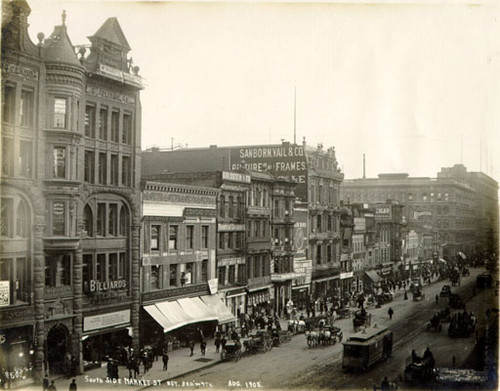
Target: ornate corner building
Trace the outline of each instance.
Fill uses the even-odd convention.
[[[67,33],[66,14],[47,39],[39,32],[37,45],[28,36],[29,5],[23,0],[3,3],[2,44],[2,146],[0,256],[0,351],[3,387],[12,387],[41,378],[45,372],[56,373],[67,370],[69,361],[73,361],[77,373],[124,340],[138,346],[139,309],[140,165],[141,106],[139,96],[143,81],[127,55],[130,48],[116,18],[109,18],[95,34],[89,37],[90,45],[75,47]]]

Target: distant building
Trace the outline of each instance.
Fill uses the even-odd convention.
[[[396,200],[403,205],[408,232],[415,231],[421,244],[418,257],[422,259],[429,259],[429,255],[435,250],[445,258],[453,258],[459,252],[472,256],[484,253],[498,253],[498,183],[483,173],[467,171],[463,165],[456,165],[450,168],[442,168],[435,178],[410,177],[406,174],[381,174],[376,178],[345,180],[341,187],[341,197],[344,202],[384,202],[389,199]]]

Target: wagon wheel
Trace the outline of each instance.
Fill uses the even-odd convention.
[[[335,345],[337,341],[337,339],[334,335],[332,339],[332,344]]]

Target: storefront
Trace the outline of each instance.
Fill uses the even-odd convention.
[[[309,289],[310,285],[308,284],[306,285],[300,285],[292,286],[292,300],[294,304],[295,307],[300,311],[305,311],[307,308],[309,304]]]
[[[230,310],[233,315],[237,317],[237,326],[239,326],[239,320],[243,314],[246,314],[246,297],[247,293],[245,287],[238,288],[225,292],[225,301],[226,305]]]
[[[377,292],[381,287],[381,283],[384,279],[374,270],[368,270],[370,271],[365,271],[365,279],[364,283],[365,289],[364,289],[366,293],[377,293]]]
[[[33,326],[26,326],[0,330],[0,366],[1,370],[0,377],[0,387],[4,389],[15,388],[27,385],[33,383],[34,356],[33,339]]]
[[[259,313],[263,311],[267,314],[271,314],[271,304],[270,287],[263,288],[259,288],[259,290],[249,291],[247,295],[247,310],[249,314],[255,314]]]
[[[82,346],[83,348],[82,354],[84,371],[100,366],[102,361],[106,361],[110,357],[118,359],[123,349],[131,347],[132,341],[132,336],[130,320],[131,309],[93,315],[84,317],[83,324]]]

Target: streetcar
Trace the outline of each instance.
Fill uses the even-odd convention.
[[[343,343],[344,347],[343,355],[342,368],[346,370],[352,369],[357,370],[365,370],[372,366],[379,361],[389,358],[392,354],[393,338],[393,333],[389,329],[382,327],[377,328],[373,327],[364,330],[350,337]]]

